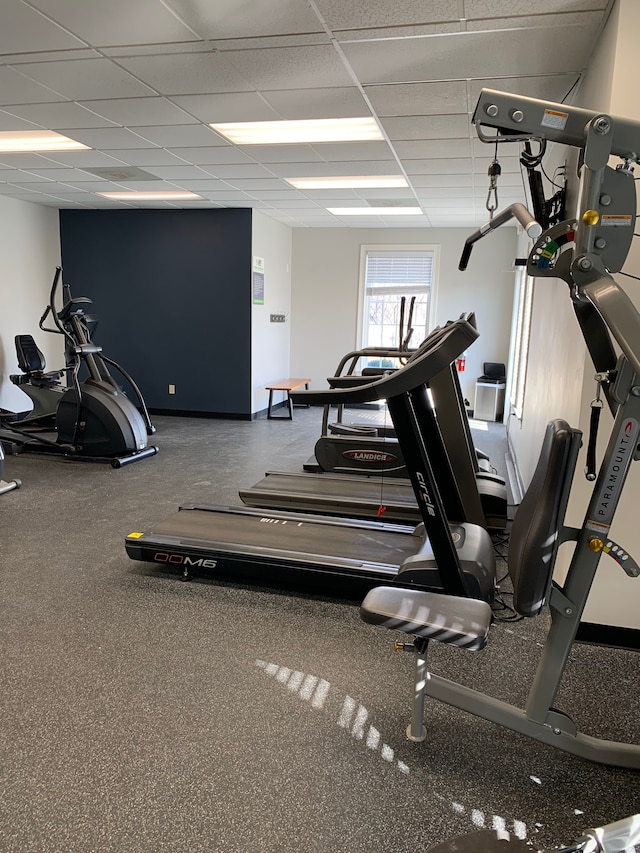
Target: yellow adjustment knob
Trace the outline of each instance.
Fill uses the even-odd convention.
[[[589,226],[594,226],[598,224],[600,217],[598,211],[591,209],[586,211],[585,211],[582,217],[584,223]]]
[[[589,540],[589,547],[592,552],[596,553],[600,553],[604,547],[604,543],[601,539],[597,538],[592,538],[594,539]]]

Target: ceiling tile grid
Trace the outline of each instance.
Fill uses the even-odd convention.
[[[90,147],[80,151],[0,153],[0,194],[49,206],[123,209],[138,206],[249,206],[294,227],[475,227],[486,221],[487,170],[495,152],[478,140],[470,120],[480,89],[486,86],[560,102],[579,83],[613,0],[524,0],[215,0],[3,0],[0,10],[0,131],[54,130]],[[234,145],[210,127],[212,123],[343,118],[374,117],[382,133],[381,141]],[[406,187],[295,190],[285,179],[380,176],[402,177]],[[498,185],[501,205],[526,200],[517,149],[498,153],[502,169]],[[202,197],[191,201],[110,201],[96,193],[137,189],[187,190]],[[422,212],[411,216],[330,214],[325,208],[377,207],[387,199],[391,206],[418,206]]]

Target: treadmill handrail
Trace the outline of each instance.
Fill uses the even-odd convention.
[[[367,358],[380,357],[392,359],[406,359],[414,354],[418,348],[411,349],[394,347],[367,347],[360,349],[352,350],[343,356],[337,368],[333,378],[345,375],[352,375],[358,361],[362,358]],[[351,363],[348,370],[343,375],[343,369],[350,361]]]
[[[334,388],[294,392],[289,395],[293,401],[311,405],[370,402],[387,399],[407,393],[422,385],[427,384],[431,378],[451,363],[475,341],[478,336],[478,331],[469,319],[462,317],[434,330],[429,334],[407,364],[364,385],[347,388]]]

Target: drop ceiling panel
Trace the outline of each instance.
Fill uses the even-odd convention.
[[[122,165],[122,160],[117,159],[104,152],[92,150],[79,150],[81,151],[59,152],[51,153],[46,159],[49,165],[54,164],[84,168],[107,167],[117,165]],[[3,161],[8,162],[7,155],[2,155]],[[16,157],[21,155],[11,155]]]
[[[367,188],[357,191],[358,197],[362,199],[383,200],[405,200],[414,204],[416,196],[411,188],[399,188]]]
[[[0,182],[23,183],[41,183],[45,180],[40,176],[31,172],[15,169],[0,169]]]
[[[270,170],[282,177],[356,176],[371,175],[397,175],[402,174],[396,160],[386,160],[372,161],[356,159],[352,161],[334,161],[318,164],[304,164],[303,168],[298,164],[269,165]]]
[[[21,173],[20,179],[14,178],[6,182],[18,188],[27,188],[34,191],[50,192],[59,194],[64,192],[65,185],[55,182],[49,182],[35,176],[30,176],[28,173]],[[32,177],[32,181],[28,179]]]
[[[173,96],[172,101],[200,121],[210,123],[276,120],[283,117],[259,95],[253,92],[235,92],[231,94]]]
[[[59,26],[19,0],[2,0],[2,25],[0,29],[0,53],[32,52],[44,50],[60,50],[85,47],[84,43]]]
[[[255,3],[226,0],[172,0],[172,6],[180,16],[199,32],[202,37],[213,40],[223,39],[244,38],[272,35],[322,32],[322,28],[317,18],[306,3],[302,3],[298,0],[260,0],[259,9]]]
[[[320,162],[320,155],[309,145],[300,145],[292,144],[290,145],[261,145],[239,146],[237,150],[244,152],[247,158],[256,161],[267,164],[275,164],[284,163],[291,164],[312,162]]]
[[[209,191],[223,191],[231,188],[221,180],[216,180],[212,175],[204,179],[198,178],[197,180],[189,179],[179,180],[180,188],[199,193],[200,191],[204,192]]]
[[[81,128],[110,127],[117,123],[77,104],[69,101],[54,103],[18,105],[10,107],[8,111],[41,127],[53,130]]]
[[[210,165],[226,164],[231,163],[252,163],[251,159],[238,149],[230,145],[226,146],[199,148],[177,148],[170,152],[173,156],[189,163],[206,167]]]
[[[139,43],[134,46],[116,46],[114,47],[104,46],[100,48],[99,55],[113,58],[115,61],[122,57],[145,56],[159,56],[173,54],[201,53],[211,51],[212,47],[208,42],[199,40],[193,42],[153,43]]]
[[[286,188],[286,184],[276,178],[268,179],[252,179],[228,179],[226,183],[235,188],[250,193],[258,192],[264,190],[276,190]]]
[[[119,183],[103,180],[99,180],[94,177],[92,181],[71,181],[63,184],[59,183],[53,188],[50,187],[49,192],[53,192],[67,196],[73,193],[78,194],[82,193],[91,194],[97,192],[113,192],[122,191],[123,186]]]
[[[268,210],[269,208],[264,202],[260,201],[255,198],[248,198],[241,201],[234,202],[230,201],[224,206],[228,207],[247,208],[264,210]]]
[[[387,160],[395,162],[394,154],[386,142],[354,142],[328,143],[314,146],[317,154],[327,161],[352,161]]]
[[[467,18],[471,20],[477,18],[493,18],[502,17],[506,18],[519,15],[529,15],[532,11],[532,5],[530,0],[465,0],[465,13]],[[539,15],[552,13],[569,12],[577,12],[597,9],[602,10],[606,8],[606,0],[537,0],[533,9]]]
[[[286,178],[305,177],[309,178],[320,177],[350,176],[356,174],[362,174],[356,169],[363,166],[362,162],[356,166],[352,163],[340,163],[336,162],[332,163],[322,162],[299,162],[296,163],[269,164],[269,169],[275,176]],[[386,174],[389,170],[389,164],[385,162]]]
[[[508,74],[510,69],[517,67],[522,74],[556,73],[583,69],[585,60],[585,55],[595,35],[594,27],[572,27],[561,30],[550,28],[541,30],[545,38],[531,39],[529,30],[483,33],[469,33],[429,38],[397,39],[374,42],[361,42],[343,45],[343,51],[363,84],[417,82],[433,79],[455,79]]]
[[[37,199],[39,202],[39,192],[31,191],[26,188],[19,188],[11,184],[0,184],[0,195],[4,195],[12,197],[20,198],[32,201]]]
[[[415,174],[420,175],[432,175],[459,174],[472,175],[473,164],[471,158],[466,158],[427,160],[405,160],[403,164],[407,172],[410,177]]]
[[[96,176],[78,169],[68,168],[40,168],[32,170],[33,174],[38,175],[43,179],[62,182],[63,183],[79,183],[94,183],[96,180]]]
[[[191,116],[177,105],[162,97],[148,97],[144,98],[132,98],[91,100],[81,103],[85,108],[115,124],[126,126],[180,125],[191,123],[197,123],[198,119]]]
[[[171,182],[159,181],[147,181],[125,180],[115,182],[122,188],[139,192],[152,192],[173,191],[179,188]],[[104,191],[100,189],[97,191]]]
[[[240,178],[268,178],[270,179],[274,177],[272,173],[264,167],[258,164],[233,164],[227,165],[208,166],[209,172],[219,178],[226,180]]]
[[[353,190],[306,190],[305,195],[312,200],[321,204],[325,207],[330,207],[347,201],[354,204],[360,200],[360,196]]]
[[[424,205],[427,212],[431,211],[435,211],[455,209],[459,209],[463,210],[467,208],[469,204],[473,204],[473,196],[470,194],[466,196],[431,199],[426,201]]]
[[[414,25],[393,27],[385,27],[354,30],[355,29],[338,30],[334,33],[339,43],[345,43],[362,40],[366,41],[393,38],[405,38],[448,34],[463,32],[467,29],[465,21],[453,21],[448,23]]]
[[[277,48],[266,50],[237,50],[225,52],[224,56],[244,79],[248,80],[255,89],[265,90],[307,87],[311,89],[318,88],[350,86],[353,82],[340,57],[332,45],[310,45],[303,47]]]
[[[9,111],[0,111],[0,131],[34,130],[38,129],[39,124],[25,120],[14,115]]]
[[[205,146],[222,146],[229,144],[207,126],[198,123],[190,125],[178,125],[142,127],[132,127],[131,132],[136,134],[154,144],[164,147],[177,149],[183,147],[187,148]]]
[[[237,191],[236,191],[229,187],[223,189],[218,191],[203,191],[202,195],[218,203],[223,204],[226,202],[235,202],[239,203],[252,201],[247,194]]]
[[[388,85],[365,86],[364,90],[378,116],[408,116],[458,114],[467,112],[467,84],[462,81],[437,82]]]
[[[192,40],[199,37],[170,10],[167,5],[159,0],[108,0],[95,1],[77,0],[30,0],[34,6],[52,17],[78,37],[95,46],[114,45],[128,45]],[[2,0],[4,17],[4,6],[8,0]]]
[[[423,192],[423,188],[464,188],[465,192],[471,185],[471,177],[467,174],[459,174],[451,173],[449,174],[414,174],[410,175],[411,184],[419,194]],[[488,179],[484,177],[481,179],[486,182]]]
[[[118,63],[160,94],[170,95],[209,94],[231,92],[246,92],[255,88],[231,64],[223,54],[209,51],[200,53],[189,53],[153,56],[137,56],[119,59]]]
[[[456,22],[464,15],[464,4],[458,0],[397,0],[392,4],[384,0],[355,0],[349,3],[342,0],[316,0],[317,6],[324,19],[332,30],[357,29],[364,29],[372,27],[393,27],[402,25],[441,22]]]
[[[18,199],[32,202],[37,201],[39,204],[42,199],[51,197],[38,193],[21,192],[17,189],[13,189],[11,193],[11,198]],[[0,186],[0,193],[2,193],[2,189]]]
[[[24,66],[19,66],[19,71],[9,67],[0,67],[0,103],[4,106],[14,104],[38,103],[61,100],[61,96],[50,88],[26,77],[21,72]]]
[[[276,206],[275,202],[282,200],[288,200],[304,198],[310,199],[312,197],[310,193],[303,193],[292,188],[277,190],[265,190],[260,193],[260,197],[267,202]]]
[[[133,166],[146,167],[180,165],[188,165],[185,160],[164,149],[158,148],[146,148],[144,149],[126,149],[110,151],[108,148],[105,153],[117,159],[118,162],[127,164]],[[111,160],[112,163],[116,161]]]
[[[401,140],[467,139],[472,135],[468,113],[455,115],[444,115],[393,117],[384,118],[381,122],[391,141]]]
[[[427,158],[432,159],[459,157],[469,157],[471,153],[471,139],[450,139],[397,141],[393,143],[394,150],[402,160],[421,159]]]
[[[151,173],[164,180],[170,181],[211,179],[211,175],[198,167],[189,165],[172,165],[168,166],[155,166]]]
[[[452,187],[424,187],[416,189],[416,193],[419,199],[423,201],[432,202],[438,199],[456,198],[457,199],[468,199],[473,200],[473,185],[468,180],[466,186]]]
[[[137,80],[130,74],[107,59],[86,59],[39,63],[27,63],[19,65],[19,71],[36,81],[51,88],[65,98],[72,100],[85,100],[97,98],[135,97],[153,94],[147,86]],[[50,100],[41,97],[41,101]]]
[[[155,143],[143,138],[127,129],[118,127],[110,127],[112,128],[88,129],[76,129],[74,132],[74,139],[87,145],[92,148],[111,149],[128,149],[137,148],[154,147]]]
[[[370,116],[370,110],[357,87],[350,86],[346,87],[303,89],[292,89],[277,91],[266,91],[262,93],[262,98],[276,110],[279,117],[284,119],[331,118]]]
[[[62,50],[38,52],[18,53],[5,53],[2,58],[5,65],[18,65],[26,63],[45,62],[56,62],[64,60],[75,60],[97,58],[101,58],[102,52],[90,48],[80,49],[76,48],[71,50]]]
[[[597,27],[601,18],[601,12],[572,12],[565,14],[557,14],[545,16],[537,14],[504,18],[479,19],[467,22],[466,27],[467,31],[485,31],[489,29],[511,29],[515,28],[522,29],[545,26],[551,26],[555,28],[561,28],[579,25],[584,26]]]
[[[281,209],[298,209],[302,211],[305,210],[314,214],[317,214],[318,210],[323,205],[314,203],[313,201],[305,197],[299,197],[301,198],[284,199],[280,199],[275,206]]]

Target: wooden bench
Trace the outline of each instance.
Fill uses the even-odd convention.
[[[268,419],[287,419],[291,420],[293,413],[290,392],[303,386],[308,390],[310,379],[300,378],[288,378],[264,387],[269,391],[268,415]],[[283,415],[277,416],[272,413],[273,405],[273,395],[274,391],[282,391],[286,393],[286,400],[288,407],[288,415]]]

